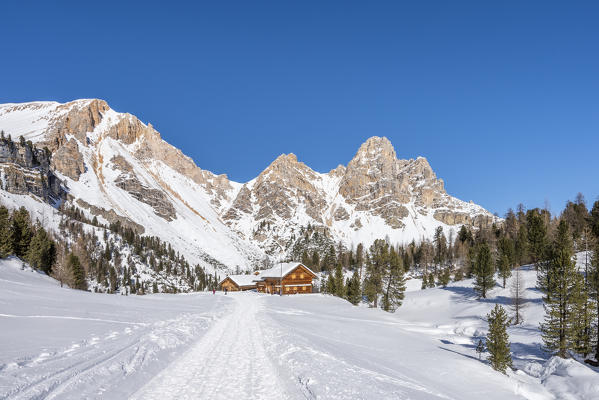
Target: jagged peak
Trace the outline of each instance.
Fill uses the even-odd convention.
[[[271,164],[271,165],[277,163],[296,163],[298,162],[297,157],[294,153],[291,153],[287,154],[282,154],[277,157]]]
[[[388,138],[384,137],[373,136],[369,138],[361,145],[352,161],[364,162],[377,159],[381,157],[390,158],[394,160],[397,158],[395,150],[392,144]]]

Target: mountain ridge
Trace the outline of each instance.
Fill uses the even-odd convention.
[[[374,136],[366,140],[348,163],[325,173],[314,171],[292,153],[278,155],[255,179],[242,183],[230,180],[226,174],[215,174],[198,166],[194,160],[164,140],[151,124],[145,124],[132,114],[115,112],[103,99],[81,99],[66,103],[48,102],[10,103],[0,105],[0,128],[15,139],[21,136],[41,147],[47,147],[52,154],[51,167],[69,188],[66,201],[76,204],[87,213],[111,222],[107,213],[97,214],[100,207],[145,228],[145,233],[160,236],[193,261],[201,260],[200,253],[206,253],[231,268],[255,266],[270,259],[287,256],[301,228],[310,225],[320,226],[333,242],[342,242],[347,248],[360,242],[367,245],[378,238],[387,237],[396,244],[431,237],[440,225],[447,234],[458,229],[461,224],[485,226],[499,220],[480,206],[462,201],[445,193],[443,180],[438,178],[425,157],[406,160],[398,159],[393,145],[387,138]]]

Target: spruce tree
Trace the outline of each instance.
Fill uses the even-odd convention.
[[[510,348],[509,337],[507,331],[507,327],[509,323],[509,318],[504,308],[497,304],[487,316],[489,327],[488,333],[486,339],[486,344],[489,354],[488,360],[490,361],[492,368],[503,373],[506,373],[507,368],[512,366],[512,360],[510,352]]]
[[[580,276],[572,259],[573,255],[573,245],[567,222],[561,219],[558,226],[556,236],[550,248],[549,259],[546,264],[546,272],[538,278],[544,294],[545,319],[540,327],[545,348],[547,352],[566,358],[569,350],[574,349],[579,327],[575,320],[580,317],[574,313],[577,308],[578,297],[574,292],[580,288]]]
[[[479,247],[476,256],[474,267],[472,272],[475,278],[474,287],[475,291],[478,293],[479,297],[486,298],[488,291],[495,286],[494,271],[489,247],[487,243],[482,243]]]

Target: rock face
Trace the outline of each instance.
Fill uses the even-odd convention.
[[[79,180],[80,175],[85,172],[85,166],[82,155],[79,151],[78,145],[75,140],[69,140],[61,146],[57,148],[52,159],[52,168],[66,176],[76,181]]]
[[[32,194],[51,204],[57,204],[65,197],[66,193],[59,180],[50,169],[50,154],[47,152],[34,147],[30,143],[24,144],[20,144],[4,139],[0,139],[0,185],[1,189],[14,194],[20,194],[25,195]]]
[[[398,158],[390,141],[383,137],[372,137],[362,144],[351,161],[326,173],[317,172],[298,160],[294,154],[284,154],[277,158],[256,178],[243,184],[230,181],[226,175],[216,175],[199,167],[178,149],[165,142],[151,124],[145,124],[132,115],[114,111],[103,100],[91,99],[67,103],[43,102],[0,105],[0,129],[15,137],[22,135],[38,148],[47,148],[48,152],[0,142],[0,168],[2,172],[2,190],[17,194],[29,193],[50,201],[66,198],[60,179],[64,180],[69,190],[67,201],[104,223],[119,223],[143,234],[160,236],[193,263],[215,260],[215,265],[246,268],[262,262],[265,257],[291,254],[295,242],[309,232],[327,245],[340,242],[349,247],[361,242],[368,245],[377,238],[386,238],[396,243],[431,237],[439,225],[447,232],[462,225],[485,226],[497,220],[480,206],[461,201],[447,194],[442,180],[438,179],[425,158],[405,160]]]

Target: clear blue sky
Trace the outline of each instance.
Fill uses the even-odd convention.
[[[279,154],[290,152],[321,173],[348,162],[367,136],[388,136],[401,158],[427,157],[437,175],[445,180],[448,192],[465,200],[472,200],[501,215],[522,201],[527,207],[543,206],[547,199],[555,212],[581,190],[590,204],[599,194],[599,2],[473,1],[291,2],[223,1],[201,2],[103,2],[2,1],[0,7],[3,38],[0,44],[0,103],[45,100],[67,101],[78,98],[104,98],[115,110],[129,112],[154,125],[165,139],[193,158],[199,166],[241,182],[253,178]]]

